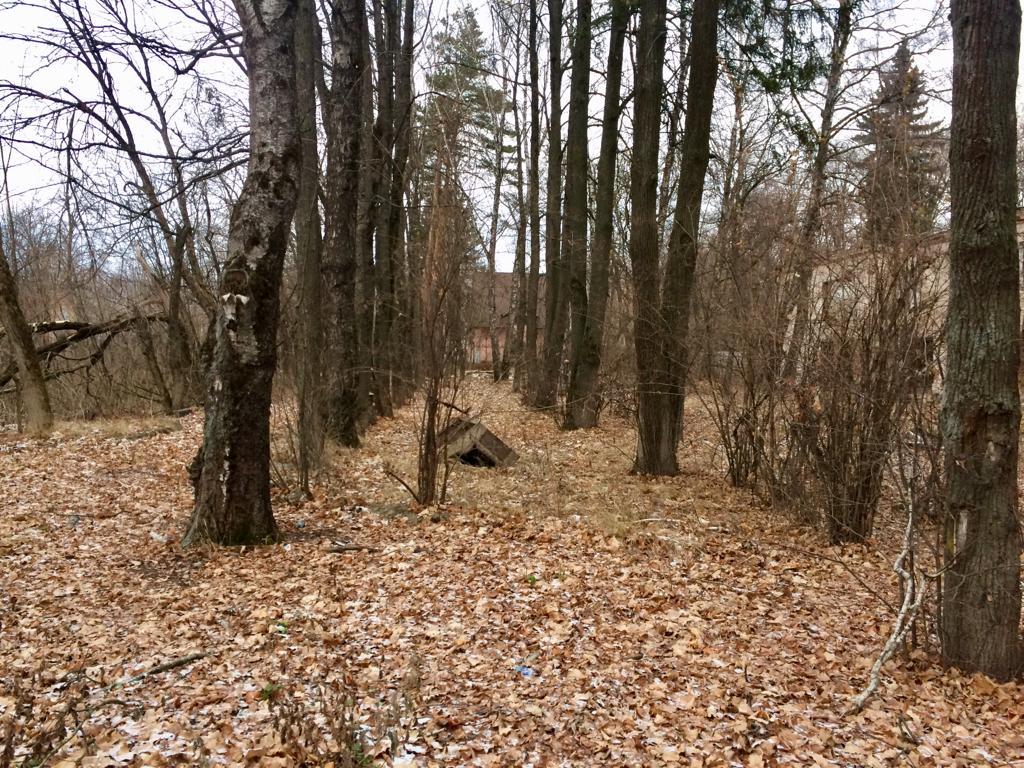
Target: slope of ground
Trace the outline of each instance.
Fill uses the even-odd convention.
[[[348,720],[366,741],[366,765],[464,766],[845,766],[1024,765],[1024,688],[942,671],[923,650],[887,666],[879,694],[860,715],[845,715],[887,633],[890,613],[879,597],[896,599],[886,551],[834,550],[790,528],[722,481],[705,427],[689,429],[681,477],[656,481],[628,476],[632,438],[626,424],[610,419],[597,431],[563,434],[549,417],[523,410],[507,386],[475,380],[464,398],[522,457],[509,470],[455,469],[449,508],[417,511],[385,468],[412,478],[417,412],[411,407],[374,426],[362,450],[339,452],[314,502],[275,508],[286,540],[273,548],[182,552],[175,543],[191,508],[185,466],[201,436],[201,423],[192,415],[177,429],[93,434],[82,428],[41,441],[0,441],[0,736],[17,728],[17,743],[51,765],[292,765],[341,739],[337,725]]]

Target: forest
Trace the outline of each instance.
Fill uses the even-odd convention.
[[[1017,127],[1021,8],[1014,0],[165,0],[0,0],[0,768],[95,766],[688,766],[692,768],[1024,766],[1024,530],[1020,513],[1021,237],[1024,233],[1024,132]]]

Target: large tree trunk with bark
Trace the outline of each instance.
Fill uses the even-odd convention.
[[[0,321],[6,330],[6,336],[18,370],[20,389],[26,417],[26,425],[29,431],[39,433],[48,431],[53,426],[53,416],[39,360],[35,349],[31,330],[26,321],[19,302],[13,273],[7,259],[2,241],[3,233],[0,233]]]
[[[194,466],[196,500],[183,546],[211,543],[230,545],[250,544],[274,540],[278,534],[270,502],[270,406],[275,368],[281,276],[297,199],[300,149],[296,112],[294,29],[296,0],[235,0],[243,32],[243,51],[248,69],[250,100],[250,153],[247,177],[230,217],[227,260],[220,281],[212,365],[208,373],[204,441]]]
[[[636,301],[636,346],[639,390],[637,397],[638,443],[635,470],[641,474],[669,475],[678,473],[676,451],[681,432],[685,386],[688,325],[693,291],[701,203],[709,157],[710,126],[718,68],[717,39],[719,0],[696,0],[692,19],[692,55],[676,205],[667,253],[664,278],[660,280],[657,251],[638,250],[633,258]],[[657,227],[654,197],[656,178],[650,179],[653,227]]]
[[[577,357],[582,346],[588,312],[587,268],[588,138],[587,133],[592,30],[591,25],[592,6],[590,0],[578,0],[575,34],[572,46],[572,70],[570,90],[569,120],[566,150],[566,176],[562,255],[565,282],[564,301],[568,301],[570,316],[570,349],[573,357]],[[572,399],[568,397],[564,422],[571,426]]]
[[[622,0],[612,0],[607,72],[600,152],[598,163],[594,234],[591,255],[591,276],[585,317],[577,318],[574,310],[573,321],[580,326],[573,329],[570,381],[567,395],[565,429],[595,427],[598,422],[599,402],[598,385],[609,285],[609,270],[613,233],[613,219],[620,105],[621,78],[625,35],[631,8]]]
[[[359,393],[360,323],[372,323],[372,314],[365,305],[356,313],[357,257],[367,245],[359,243],[359,217],[368,215],[361,207],[360,178],[361,145],[364,128],[364,35],[366,29],[362,3],[357,0],[338,0],[332,4],[330,23],[331,57],[330,112],[327,128],[327,170],[325,176],[325,230],[321,272],[323,278],[325,326],[325,360],[324,429],[328,436],[344,445],[355,446],[359,443],[360,400]],[[364,347],[370,343],[364,338]]]
[[[950,284],[947,329],[948,369],[941,421],[946,455],[947,484],[945,562],[941,629],[943,658],[947,664],[1006,680],[1022,671],[1020,562],[1021,546],[1017,493],[1020,404],[1018,381],[1020,358],[1019,266],[1015,222],[1016,183],[1015,174],[1016,132],[1015,107],[1021,16],[1018,0],[954,0],[951,8],[954,48],[952,118],[950,160],[952,213],[950,251]]]
[[[676,471],[675,441],[663,432],[660,414],[654,406],[662,387],[656,367],[660,334],[658,311],[659,273],[659,243],[657,213],[657,194],[660,124],[660,107],[663,89],[666,24],[666,0],[642,0],[639,7],[640,12],[634,94],[633,145],[630,186],[631,212],[629,249],[634,287],[635,309],[634,339],[637,363],[638,445],[635,470],[665,474]],[[663,472],[657,472],[661,467],[653,466],[654,457],[670,453],[671,459]],[[658,446],[667,439],[668,446]]]

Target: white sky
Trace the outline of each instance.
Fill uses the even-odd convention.
[[[52,66],[40,69],[37,54],[11,43],[5,43],[0,65],[0,80],[24,82],[40,90],[58,91],[63,88],[88,90],[93,87],[85,78],[79,78],[65,66]],[[943,20],[947,41],[923,40],[913,47],[926,47],[928,51],[915,56],[915,62],[928,76],[933,95],[931,105],[935,118],[948,122],[949,108],[943,99],[948,99],[949,78],[952,56],[948,38],[948,20]],[[29,153],[16,158],[8,178],[9,186],[16,206],[30,204],[33,200],[43,202],[52,197],[54,177],[39,166],[38,157]],[[47,14],[37,8],[22,3],[6,6],[0,13],[0,27],[9,33],[34,30],[38,25],[48,23]],[[935,11],[935,3],[910,0],[884,20],[887,26],[908,34],[921,26]],[[132,7],[139,15],[139,23],[146,27],[167,26],[178,21],[170,18],[166,10],[155,10],[153,4],[136,2]],[[223,63],[212,63],[211,68],[214,77],[222,76],[234,79],[234,87],[243,88],[239,73]],[[510,237],[502,237],[498,267],[505,269],[511,268],[512,244]],[[591,89],[595,92],[591,107],[592,124],[600,114],[602,81],[593,76]],[[866,34],[856,39],[853,47],[873,46],[896,39],[891,34],[886,42],[878,35]],[[491,30],[490,16],[481,0],[475,0],[482,5],[477,17],[486,34]],[[596,149],[599,131],[595,125],[591,129],[591,143]],[[129,89],[124,94],[129,103],[139,97]],[[443,6],[439,4],[432,8],[436,18]],[[877,77],[867,80],[871,90],[877,83]],[[600,69],[600,62],[594,62],[595,69]],[[455,0],[449,0],[449,5],[454,8]],[[183,26],[182,34],[187,36],[188,32]],[[568,88],[568,76],[563,85]]]

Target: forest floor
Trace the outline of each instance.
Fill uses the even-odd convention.
[[[509,470],[455,468],[448,508],[417,511],[384,467],[413,478],[417,411],[413,406],[373,426],[361,450],[337,451],[313,502],[290,503],[282,490],[274,508],[285,539],[272,547],[182,552],[176,543],[191,509],[185,466],[202,437],[199,415],[172,422],[66,427],[44,441],[0,435],[0,766],[4,733],[15,733],[15,765],[296,765],[326,755],[350,725],[366,743],[361,761],[334,765],[469,766],[1024,766],[1024,687],[941,670],[928,646],[887,664],[878,693],[860,714],[846,714],[888,633],[898,589],[890,565],[900,534],[885,526],[875,547],[833,548],[726,484],[699,406],[690,409],[680,477],[654,481],[628,475],[634,437],[626,424],[609,417],[598,430],[564,434],[548,416],[523,410],[509,388],[477,378],[464,398],[522,458]]]

